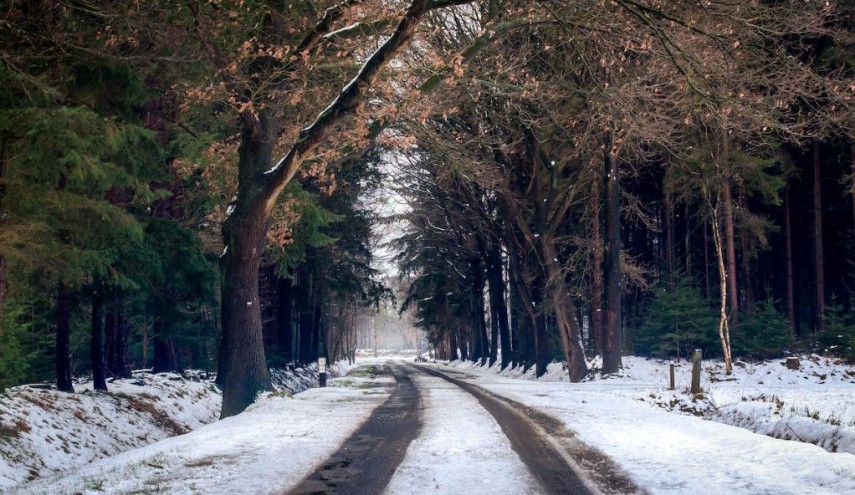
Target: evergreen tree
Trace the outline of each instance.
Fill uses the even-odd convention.
[[[686,277],[677,276],[673,288],[661,288],[656,291],[656,296],[646,305],[644,322],[638,332],[636,350],[640,355],[688,358],[696,347],[702,349],[705,355],[719,354],[720,350],[717,346],[717,316],[701,295],[699,290]]]

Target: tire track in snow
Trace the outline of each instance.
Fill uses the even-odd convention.
[[[447,381],[459,387],[475,397],[483,407],[495,417],[517,453],[550,494],[645,494],[644,490],[637,487],[618,465],[606,455],[582,442],[559,421],[544,413],[487,391],[475,385],[449,376],[445,373],[422,366],[416,366],[419,370]]]
[[[393,373],[397,383],[396,389],[386,401],[375,409],[371,416],[357,430],[330,458],[289,493],[291,495],[325,494],[346,494],[363,495],[380,493],[387,484],[402,460],[409,444],[417,435],[420,429],[419,414],[420,399],[418,391],[405,371],[396,366],[384,367],[384,374]]]
[[[511,447],[511,443],[493,417],[479,404],[477,399],[456,385],[407,367],[422,396],[422,432],[411,444],[404,459],[385,491],[385,495],[459,494],[468,495],[507,493],[518,495],[539,495],[547,493]]]

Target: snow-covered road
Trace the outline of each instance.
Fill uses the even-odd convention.
[[[435,493],[464,495],[502,492],[522,495],[542,493],[539,485],[514,451],[495,419],[471,395],[441,378],[420,374],[410,375],[421,392],[423,405],[422,432],[411,444],[402,463],[384,493],[391,495]]]

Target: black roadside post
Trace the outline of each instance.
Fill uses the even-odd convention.
[[[327,376],[326,373],[326,357],[318,357],[319,383],[319,387],[326,387]]]

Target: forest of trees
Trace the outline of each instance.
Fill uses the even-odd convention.
[[[588,375],[590,358],[606,373],[618,371],[623,353],[685,357],[695,347],[712,356],[771,357],[799,351],[823,351],[855,359],[855,80],[852,68],[855,2],[775,0],[750,2],[628,0],[462,1],[283,0],[203,1],[13,0],[0,7],[0,388],[34,380],[55,380],[58,389],[73,392],[72,376],[92,375],[99,390],[138,367],[162,371],[194,367],[216,371],[224,392],[223,417],[238,413],[270,386],[269,367],[354,356],[359,318],[391,300],[413,314],[440,358],[531,366],[541,375],[551,360],[563,360],[574,382]],[[394,242],[406,292],[395,299],[371,261],[376,216],[364,201],[386,187],[407,201],[406,230]]]

